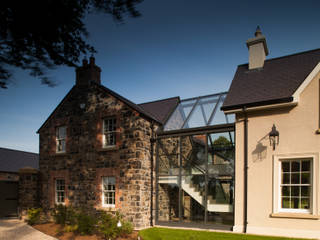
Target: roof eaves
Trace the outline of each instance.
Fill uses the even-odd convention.
[[[178,96],[174,96],[176,97],[171,97],[169,98],[156,100],[147,102],[145,102],[137,104],[138,106],[148,104],[154,103],[158,102],[165,101],[173,99],[178,99],[176,100],[180,101],[180,97]]]
[[[238,105],[222,106],[220,109],[223,111],[227,111],[241,109],[245,107],[246,108],[250,108],[255,107],[272,105],[276,104],[287,103],[291,102],[295,99],[292,96],[291,97],[287,97],[278,99],[275,99],[263,101],[249,103],[239,104]]]

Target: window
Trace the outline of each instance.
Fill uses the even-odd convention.
[[[115,177],[103,177],[102,180],[102,205],[106,207],[115,207]]]
[[[66,151],[66,127],[64,126],[60,127],[59,126],[56,130],[56,151],[57,153],[61,153]]]
[[[56,197],[56,203],[59,204],[64,204],[65,202],[65,180],[63,179],[57,179],[56,182],[56,195],[55,193]]]
[[[280,210],[288,212],[311,212],[312,184],[312,159],[286,159],[284,160],[280,160],[280,169],[281,173],[280,180]]]
[[[103,124],[103,147],[108,147],[117,145],[116,144],[116,119],[114,118],[107,118],[109,119],[104,119]]]

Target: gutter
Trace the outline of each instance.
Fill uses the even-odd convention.
[[[247,227],[248,221],[247,217],[248,207],[248,121],[247,110],[245,106],[242,109],[244,116],[244,216],[243,220],[244,228],[243,230],[245,234],[247,231]]]
[[[292,96],[290,97],[283,98],[277,99],[264,101],[242,104],[230,106],[221,107],[221,110],[225,112],[225,114],[227,114],[239,112],[243,112],[243,108],[246,108],[246,111],[253,110],[260,110],[265,109],[282,107],[289,106],[295,106],[299,103]]]

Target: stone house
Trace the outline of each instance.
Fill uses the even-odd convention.
[[[143,228],[153,225],[155,221],[167,223],[174,219],[182,219],[179,201],[174,203],[170,197],[180,195],[184,202],[184,206],[189,209],[186,218],[189,222],[195,220],[202,210],[198,210],[199,203],[202,209],[205,204],[201,202],[205,192],[191,188],[182,196],[183,189],[178,195],[170,189],[174,185],[175,191],[178,185],[179,157],[172,161],[172,156],[167,156],[168,151],[173,151],[172,146],[184,145],[178,149],[176,157],[180,154],[183,158],[182,165],[186,166],[190,173],[195,170],[191,163],[196,158],[199,148],[202,154],[207,143],[206,135],[188,136],[184,139],[175,136],[175,132],[180,131],[182,120],[184,123],[183,128],[188,131],[197,121],[198,114],[186,109],[198,102],[193,108],[205,108],[207,131],[211,131],[211,122],[215,122],[214,118],[215,112],[224,115],[219,109],[227,93],[205,96],[198,99],[181,100],[177,97],[150,102],[137,105],[109,89],[101,85],[100,75],[101,69],[95,65],[93,56],[89,63],[84,59],[83,65],[76,70],[76,84],[69,92],[44,123],[38,131],[40,138],[40,156],[39,167],[41,183],[41,206],[45,209],[51,209],[56,204],[64,204],[79,207],[85,207],[114,212],[119,211],[123,213],[127,219],[133,222],[136,229]],[[167,171],[172,175],[173,179],[167,180],[163,176],[157,177]],[[169,202],[171,206],[165,206],[159,199],[160,195]],[[202,181],[196,172],[192,181],[198,182]],[[160,140],[160,136],[162,132],[169,134],[166,139]],[[198,164],[204,166],[202,159]],[[159,161],[159,153],[163,155]],[[232,128],[233,124],[226,124]],[[160,164],[162,169],[158,171]]]
[[[156,129],[167,116],[177,100],[169,99],[158,102],[137,105],[100,84],[100,68],[96,66],[92,56],[89,63],[85,59],[82,66],[76,70],[76,84],[65,97],[41,127],[38,132],[40,136],[40,157],[39,166],[41,178],[42,193],[41,205],[47,209],[53,208],[55,204],[60,204],[72,205],[77,207],[82,206],[109,211],[121,210],[129,220],[133,222],[136,228],[142,228],[150,225],[151,179],[153,174],[151,156],[152,143],[151,139]],[[160,110],[153,115],[154,106]]]

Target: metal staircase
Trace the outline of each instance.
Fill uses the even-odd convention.
[[[205,198],[203,190],[200,189],[199,184],[194,183],[193,178],[193,176],[200,175],[198,171],[198,174],[194,174],[189,176],[181,176],[181,187],[183,191],[184,191],[191,197],[196,201],[203,206],[205,206]],[[208,193],[207,202],[207,210],[210,212],[233,212],[233,206],[232,204],[224,203],[219,203],[219,201],[217,198],[217,193],[215,197],[209,194]],[[159,183],[162,184],[170,184],[179,185],[179,176],[160,176],[159,179]],[[219,190],[223,191],[221,185]]]

